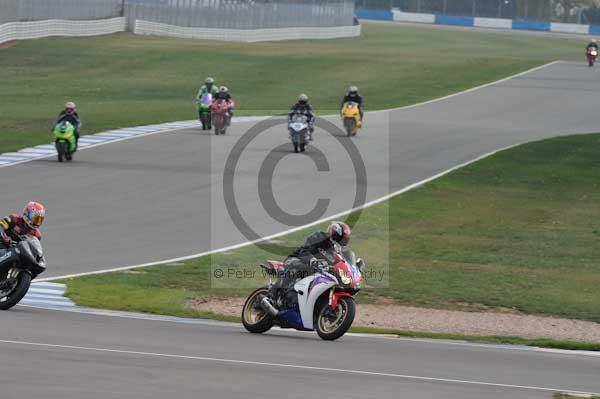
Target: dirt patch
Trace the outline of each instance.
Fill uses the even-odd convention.
[[[440,333],[447,333],[471,335],[486,335],[517,336],[527,338],[546,338],[560,340],[567,340],[600,343],[600,323],[586,321],[500,312],[462,311],[431,309],[389,304],[362,304],[357,306],[357,312],[354,326],[360,326]],[[188,306],[196,310],[205,311],[231,316],[240,316],[242,307],[245,299],[241,298],[211,297],[198,297],[188,301]]]
[[[17,41],[7,41],[9,42],[0,43],[0,50],[12,47],[17,44]]]

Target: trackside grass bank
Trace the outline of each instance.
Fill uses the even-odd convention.
[[[84,123],[83,134],[116,128],[170,121],[193,119],[195,115],[194,97],[200,83],[210,74],[229,87],[237,103],[237,115],[270,115],[285,112],[300,92],[305,92],[310,96],[318,114],[330,112],[336,108],[345,89],[350,83],[358,85],[366,98],[367,108],[372,110],[407,105],[445,95],[511,75],[556,59],[580,59],[585,40],[498,34],[489,32],[442,31],[430,28],[375,24],[365,24],[362,37],[355,39],[301,41],[242,44],[119,34],[85,38],[49,38],[19,42],[0,51],[0,152],[48,142],[52,120],[68,98],[78,104]]]
[[[351,247],[364,259],[370,269],[388,272],[388,282],[383,285],[371,284],[359,296],[359,301],[373,303],[394,303],[445,309],[507,311],[600,321],[600,260],[597,255],[600,227],[600,134],[588,134],[549,139],[509,149],[453,172],[426,185],[365,210],[355,228]],[[259,276],[250,282],[233,279],[228,288],[222,288],[221,280],[213,278],[215,269],[240,270],[254,266],[273,256],[279,245],[297,245],[308,234],[309,230],[282,237],[263,248],[253,246],[185,262],[68,280],[68,295],[79,304],[87,306],[194,317],[214,315],[200,313],[188,307],[188,301],[195,297],[244,296],[265,281]],[[572,344],[553,344],[562,348]]]

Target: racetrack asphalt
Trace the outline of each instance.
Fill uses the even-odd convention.
[[[19,306],[0,315],[0,399],[44,397],[48,399],[117,398],[282,398],[328,397],[335,398],[446,398],[451,399],[550,398],[554,391],[600,392],[600,356],[532,350],[528,348],[355,336],[346,336],[335,342],[323,342],[314,334],[275,330],[261,336],[247,333],[238,325],[211,322],[194,324],[103,316]],[[234,125],[225,137],[214,137],[192,129],[153,135],[81,151],[72,165],[60,165],[50,158],[0,169],[0,181],[13,189],[0,192],[2,207],[36,198],[48,204],[48,217],[43,241],[49,260],[51,276],[170,258],[245,241],[235,229],[223,205],[222,182],[224,163],[232,147],[248,126]],[[366,127],[354,140],[365,161],[368,179],[367,200],[374,199],[501,147],[556,135],[600,131],[596,108],[600,97],[600,72],[575,63],[558,63],[495,85],[425,105],[367,115]],[[331,172],[319,174],[306,155],[289,155],[276,167],[275,196],[287,212],[307,211],[316,201],[308,193],[331,194],[330,215],[351,207],[355,189],[348,158],[335,139],[318,130],[314,145],[328,155]],[[290,227],[273,221],[258,208],[257,171],[267,152],[288,140],[284,131],[274,129],[250,144],[235,174],[238,200],[243,215],[260,234],[274,233]]]
[[[600,357],[537,351],[525,348],[356,336],[346,336],[335,342],[322,341],[314,334],[278,330],[257,336],[246,332],[240,326],[227,323],[210,323],[199,325],[82,314],[23,307],[2,313],[2,327],[0,331],[0,381],[3,399],[32,398],[62,399],[107,398],[213,398],[220,399],[329,397],[334,398],[437,398],[460,399],[503,398],[551,398],[553,391],[600,392]]]
[[[252,141],[241,154],[237,170],[225,172],[225,163],[235,145],[255,124],[233,124],[225,136],[215,136],[197,129],[188,129],[157,134],[87,149],[77,154],[73,164],[58,164],[55,159],[44,159],[0,169],[0,180],[5,188],[0,194],[3,213],[18,211],[18,207],[30,200],[39,200],[47,206],[47,218],[44,228],[44,243],[49,269],[42,277],[58,276],[170,259],[242,243],[251,239],[240,232],[224,205],[223,176],[233,174],[235,198],[244,219],[262,237],[353,208],[357,186],[351,158],[341,144],[350,139],[331,135],[317,128],[314,144],[303,155],[287,153],[291,148],[284,125],[269,129]],[[600,131],[597,105],[600,99],[600,71],[579,63],[560,62],[484,88],[415,107],[369,113],[358,136],[352,139],[366,168],[366,200],[371,201],[501,147],[557,135]],[[283,211],[293,214],[305,214],[313,208],[318,198],[330,198],[330,203],[324,215],[300,218],[300,222],[277,221],[264,209],[258,192],[269,191],[267,177],[258,178],[261,165],[270,151],[285,157],[276,165],[273,180],[273,196]],[[307,154],[316,154],[318,149],[327,158],[330,171],[320,172]]]

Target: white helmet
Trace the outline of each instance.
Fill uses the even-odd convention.
[[[358,87],[356,86],[350,86],[348,90],[348,92],[352,94],[355,93],[357,94],[358,92]]]
[[[65,104],[65,109],[71,109],[75,110],[76,108],[76,104],[73,102],[70,101]]]
[[[214,83],[214,79],[211,77],[207,77],[205,81],[206,84],[212,84]]]
[[[219,89],[220,93],[228,93],[228,88],[225,86],[221,86]]]
[[[300,94],[298,98],[298,102],[303,103],[307,103],[308,101],[309,100],[307,95],[305,94]]]

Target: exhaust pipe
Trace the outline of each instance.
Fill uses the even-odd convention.
[[[278,315],[279,311],[278,309],[274,307],[268,297],[264,296],[263,297],[260,301],[261,307],[266,311],[272,316],[275,317]]]

